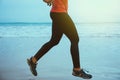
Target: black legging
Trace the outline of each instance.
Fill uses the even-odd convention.
[[[37,61],[45,54],[54,46],[58,44],[60,40],[64,33],[66,36],[67,36],[71,43],[71,51],[70,49],[73,63],[73,67],[75,68],[79,68],[80,67],[79,56],[79,52],[78,45],[79,39],[77,31],[73,22],[69,15],[66,13],[55,13],[51,12],[50,15],[50,16],[52,20],[52,35],[50,41],[43,45],[39,51],[38,51],[34,57],[35,57]]]

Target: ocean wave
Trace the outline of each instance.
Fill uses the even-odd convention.
[[[15,23],[9,24],[11,23],[8,23],[4,24],[0,24],[0,37],[40,37],[42,36],[46,37],[51,36],[51,23],[26,23],[28,24],[24,23]],[[120,38],[120,24],[76,24],[76,25],[78,32],[79,36],[82,37],[115,37]]]

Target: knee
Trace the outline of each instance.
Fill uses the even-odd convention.
[[[53,46],[54,46],[58,45],[59,41],[54,40],[50,40],[49,43]]]
[[[76,40],[77,43],[79,43],[80,39],[79,40],[79,36]]]
[[[78,44],[79,42],[79,37],[75,38],[74,37],[71,41],[72,44]]]
[[[75,43],[77,43],[78,45],[79,41],[79,39],[78,37],[75,41]]]

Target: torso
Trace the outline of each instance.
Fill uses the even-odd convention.
[[[68,6],[68,0],[54,0],[52,6],[51,12],[66,12],[67,14]]]

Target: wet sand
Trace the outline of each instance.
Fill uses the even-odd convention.
[[[42,58],[40,60],[37,67],[38,75],[39,76],[35,77],[32,75],[26,62],[26,59],[34,55],[44,43],[48,41],[50,37],[1,37],[0,40],[0,80],[82,80],[81,78],[75,77],[71,75],[72,73],[72,62],[70,52],[70,47],[69,49],[70,44],[69,40],[64,36],[59,44],[53,48]],[[85,69],[89,71],[93,76],[94,77],[90,80],[120,80],[120,57],[120,38],[112,37],[102,37],[98,38],[94,37],[81,37],[79,45],[80,53],[81,66]]]

